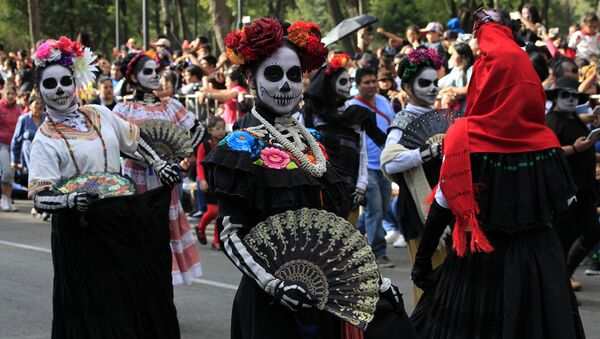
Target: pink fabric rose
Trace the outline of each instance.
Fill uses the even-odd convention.
[[[51,54],[51,48],[50,44],[46,43],[42,43],[37,49],[35,55],[36,58],[41,59],[47,59]]]
[[[268,147],[263,149],[260,156],[264,163],[266,167],[276,169],[280,169],[285,168],[289,164],[290,160],[289,155],[285,152],[276,148]]]

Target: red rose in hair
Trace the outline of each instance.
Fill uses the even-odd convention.
[[[267,57],[271,55],[283,45],[283,29],[281,25],[277,20],[270,18],[261,18],[250,25],[244,28],[244,37],[240,40],[238,50],[247,60],[255,60],[261,57]]]
[[[309,72],[313,70],[317,69],[322,66],[326,59],[328,51],[324,44],[315,36],[310,36],[308,39],[305,50],[301,54],[301,59],[302,67],[304,72]]]
[[[58,49],[63,53],[75,53],[75,51],[73,48],[74,42],[72,41],[68,38],[64,36],[61,36],[58,41]]]
[[[233,32],[228,34],[225,39],[225,43],[227,48],[229,48],[235,52],[237,52],[240,41],[242,37],[241,31],[240,30],[236,30]]]

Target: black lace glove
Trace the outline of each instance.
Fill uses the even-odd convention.
[[[153,168],[155,172],[158,176],[161,183],[169,187],[173,187],[181,181],[181,179],[178,172],[183,170],[179,165],[175,164],[171,164],[161,159],[157,160],[153,164]]]
[[[388,300],[394,309],[397,313],[404,313],[405,309],[402,297],[402,293],[400,291],[398,287],[392,284],[389,278],[382,278],[381,281],[379,294],[381,298]]]
[[[277,285],[275,289],[275,298],[282,304],[292,311],[296,311],[302,308],[311,308],[315,304],[316,300],[309,295],[305,286],[302,284],[295,282],[286,281],[280,280]]]
[[[433,286],[433,282],[430,278],[430,274],[432,270],[431,258],[439,243],[439,239],[447,225],[452,221],[453,215],[450,209],[443,208],[434,200],[429,211],[420,242],[411,274],[411,277],[416,286],[424,290]]]
[[[360,205],[364,205],[366,201],[365,196],[365,190],[358,188],[357,187],[353,193],[352,193],[351,197],[352,201],[352,205],[351,210],[356,210]]]

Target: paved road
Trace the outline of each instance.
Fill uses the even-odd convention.
[[[20,201],[16,203],[21,211],[17,213],[0,213],[0,339],[34,339],[49,338],[52,315],[51,301],[52,297],[52,264],[50,250],[50,225],[30,216],[28,212],[31,207],[30,202]],[[221,252],[212,251],[209,246],[199,246],[203,265],[204,275],[198,282],[188,286],[183,286],[175,288],[175,301],[178,309],[182,338],[198,338],[223,339],[228,338],[228,333],[231,303],[241,275]],[[600,277],[587,277],[578,271],[577,276],[584,285],[584,290],[577,294],[582,304],[580,310],[588,338],[600,339]],[[412,299],[406,250],[389,248],[388,254],[396,264],[395,268],[383,270],[383,274],[392,278],[405,294],[406,309],[411,309],[410,304]]]

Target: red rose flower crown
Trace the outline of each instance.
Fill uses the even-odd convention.
[[[227,35],[225,40],[227,57],[232,63],[240,65],[248,65],[249,63],[269,57],[283,45],[285,39],[299,49],[299,57],[301,62],[301,66],[304,72],[309,72],[317,69],[321,67],[325,61],[328,50],[321,41],[321,34],[320,30],[316,24],[309,22],[299,21],[288,27],[285,35],[283,25],[278,20],[271,18],[261,18],[241,30],[237,30]]]

